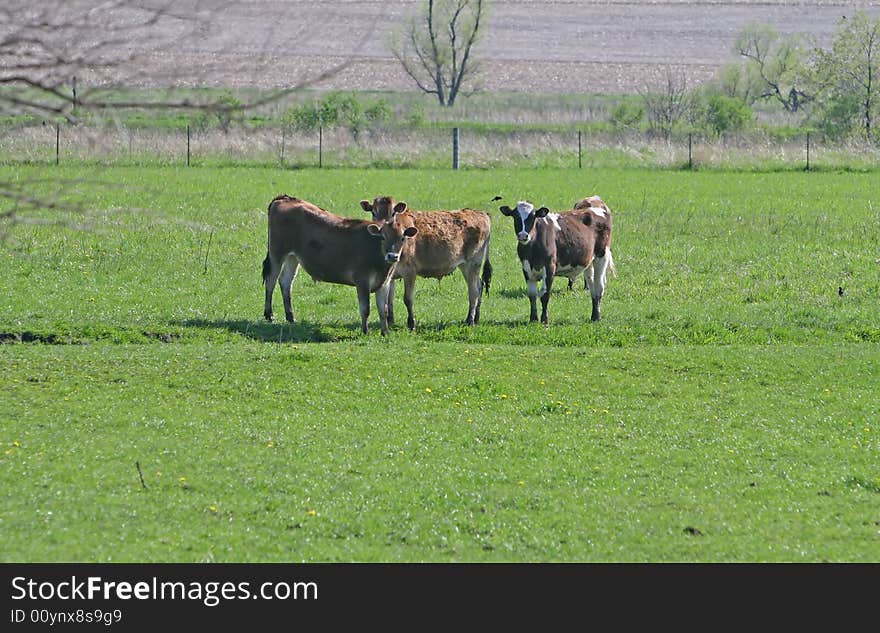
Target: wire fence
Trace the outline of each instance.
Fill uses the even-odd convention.
[[[154,163],[195,167],[222,164],[260,164],[294,168],[379,167],[482,168],[500,166],[567,167],[576,168],[642,166],[666,168],[722,167],[803,169],[830,168],[872,168],[880,166],[880,149],[873,145],[859,142],[838,143],[807,133],[781,140],[755,134],[714,137],[692,134],[681,134],[665,138],[634,132],[592,132],[574,128],[545,130],[530,128],[479,129],[430,127],[369,129],[355,133],[345,128],[323,129],[296,132],[280,128],[256,128],[234,127],[225,131],[219,129],[95,127],[55,124],[10,126],[0,129],[0,161],[55,164],[77,161],[113,164],[137,164]]]

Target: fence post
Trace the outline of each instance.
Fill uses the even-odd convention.
[[[578,165],[579,169],[582,168],[582,134],[581,130],[578,130]]]
[[[286,128],[282,127],[281,152],[280,150],[280,162],[283,166],[284,160],[285,142],[285,138]]]
[[[190,126],[191,125],[187,124],[186,129],[187,142],[186,165],[190,167],[190,155],[191,137]]]
[[[318,164],[319,168],[322,168],[322,164],[323,138],[323,127],[319,125],[319,160]]]
[[[460,132],[458,127],[453,127],[453,159],[452,166],[453,170],[457,170],[459,167],[459,154]]]
[[[692,152],[692,133],[688,133],[688,169],[693,169]]]
[[[805,170],[808,171],[810,170],[810,134],[811,133],[807,132],[806,137],[806,166]]]
[[[60,161],[60,123],[56,122],[55,129],[56,133],[55,156],[55,164],[58,165]]]

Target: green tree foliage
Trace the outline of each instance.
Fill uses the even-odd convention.
[[[628,130],[637,129],[645,118],[645,109],[643,105],[626,100],[621,102],[613,108],[610,116],[610,120],[615,129],[622,130]]]
[[[216,107],[213,109],[219,127],[224,133],[228,133],[230,127],[233,121],[241,116],[243,109],[243,103],[229,91],[226,91],[218,98]]]
[[[751,24],[744,28],[736,43],[736,49],[744,61],[739,71],[727,70],[721,81],[726,81],[728,95],[740,97],[747,102],[770,99],[779,102],[787,112],[797,112],[814,98],[807,61],[808,51],[800,34],[782,35],[769,26],[762,24]]]
[[[718,74],[717,85],[719,93],[728,97],[740,99],[751,107],[758,102],[762,94],[761,86],[762,82],[757,73],[753,72],[748,63],[742,61],[723,65]]]
[[[706,127],[716,135],[740,131],[747,128],[754,120],[754,113],[749,105],[740,98],[715,93],[706,95],[704,115]]]
[[[820,128],[834,130],[839,137],[856,128],[864,138],[871,139],[876,136],[874,123],[878,114],[878,91],[880,79],[880,18],[871,20],[866,13],[860,11],[851,16],[841,18],[830,50],[817,51],[817,71],[827,84],[826,99],[820,115]]]

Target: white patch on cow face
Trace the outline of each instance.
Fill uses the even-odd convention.
[[[526,227],[528,218],[534,211],[534,205],[525,201],[519,201],[517,204],[516,210],[519,215],[519,217],[522,228],[517,234],[518,241],[523,244],[529,243],[529,232]]]
[[[557,230],[561,230],[558,220],[559,220],[560,215],[555,213],[551,213],[546,216],[546,220],[551,223]]]
[[[597,215],[601,217],[605,217],[606,213],[605,209],[597,207],[590,207],[590,210]]]

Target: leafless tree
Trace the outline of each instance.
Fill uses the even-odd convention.
[[[442,106],[453,106],[459,94],[469,94],[461,91],[473,78],[478,70],[478,64],[473,55],[473,49],[479,38],[481,28],[486,15],[486,0],[427,0],[422,10],[411,17],[404,29],[393,36],[390,50],[406,72],[424,93],[435,95]]]
[[[663,82],[659,89],[639,91],[645,105],[645,110],[650,130],[668,140],[677,124],[688,116],[692,108],[692,98],[688,91],[687,79],[683,72],[679,74],[669,70],[666,74]]]

